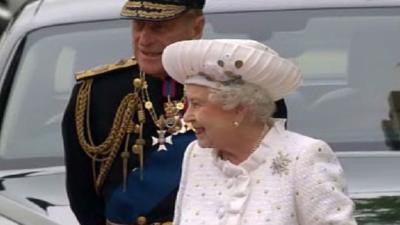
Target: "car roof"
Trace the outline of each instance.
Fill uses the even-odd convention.
[[[46,27],[65,24],[100,21],[104,20],[121,19],[120,12],[126,0],[29,0],[10,23],[8,28],[4,33],[0,43],[0,51],[3,52],[15,51],[16,40],[21,41],[24,36],[34,30]],[[237,0],[206,0],[205,13],[243,12],[250,11],[283,10],[313,9],[332,8],[349,8],[372,7],[387,7],[400,6],[400,0],[303,0],[253,0],[249,1]],[[0,58],[0,65],[10,59]]]
[[[88,22],[117,19],[121,19],[120,12],[126,0],[29,0],[21,9],[9,24],[8,28],[4,33],[0,43],[0,51],[5,52],[13,51],[16,44],[15,40],[21,41],[24,36],[31,31],[45,27],[66,24]],[[244,12],[248,11],[285,10],[311,9],[334,8],[349,8],[372,7],[387,7],[400,6],[400,0],[303,0],[253,0],[249,1],[237,0],[206,0],[205,13]],[[0,58],[0,64],[5,60],[9,60],[4,58]]]
[[[4,19],[9,20],[11,17],[11,12],[1,4],[0,5],[0,19]]]
[[[65,23],[71,23],[85,21],[92,21],[108,19],[113,19],[122,18],[119,14],[125,0],[41,0],[36,0],[27,5],[33,10],[31,23],[30,25],[32,29],[39,27]],[[287,10],[306,9],[333,8],[370,7],[381,7],[400,6],[400,1],[396,0],[311,0],[253,0],[249,1],[237,0],[206,0],[205,13],[228,12],[258,11],[263,10]]]

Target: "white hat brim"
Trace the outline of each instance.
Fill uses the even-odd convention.
[[[271,96],[273,100],[279,100],[286,96],[295,90],[301,85],[302,77],[299,68],[289,60],[281,57],[273,50],[267,46],[252,40],[226,39],[219,39],[215,40],[192,40],[176,42],[170,45],[165,48],[162,56],[162,61],[164,68],[169,75],[178,82],[183,84],[188,83],[201,85],[216,88],[222,87],[218,81],[226,79],[226,71],[236,75],[240,75],[243,81],[256,84],[265,89]],[[204,74],[213,79],[206,79]],[[237,66],[237,62],[240,62],[241,66]]]

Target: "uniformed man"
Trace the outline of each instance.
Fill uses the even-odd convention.
[[[71,208],[82,225],[127,224],[170,224],[173,217],[174,205],[177,189],[179,184],[183,154],[186,147],[195,137],[189,126],[183,123],[181,119],[185,107],[182,86],[178,84],[167,75],[161,64],[161,53],[167,45],[180,40],[201,38],[205,20],[203,14],[204,0],[128,0],[123,8],[121,15],[133,19],[132,26],[135,57],[81,72],[76,75],[77,83],[74,88],[62,122],[67,176],[67,190]],[[283,101],[278,101],[277,117],[286,117],[286,109]]]

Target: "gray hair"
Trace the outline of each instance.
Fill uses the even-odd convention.
[[[275,104],[270,95],[266,90],[257,85],[252,83],[245,82],[242,84],[237,84],[229,85],[229,88],[216,89],[210,88],[209,100],[214,103],[221,104],[224,110],[230,110],[240,106],[247,108],[254,118],[255,120],[259,120],[266,123],[275,111]]]

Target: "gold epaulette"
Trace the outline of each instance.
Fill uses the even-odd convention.
[[[78,72],[74,75],[77,81],[98,75],[103,74],[107,72],[119,69],[124,68],[135,65],[137,64],[137,60],[134,58],[131,58],[127,59],[122,59],[112,64],[107,64],[99,66],[96,67],[91,69]]]

